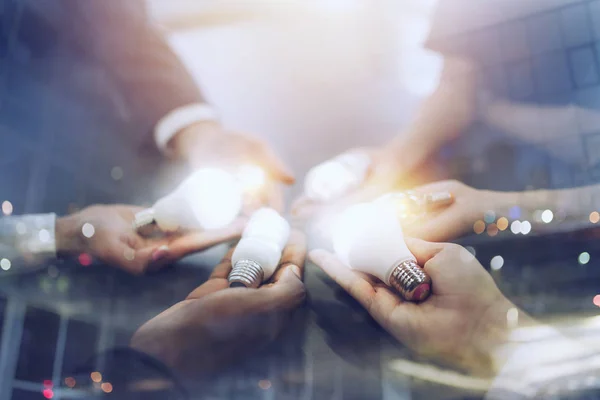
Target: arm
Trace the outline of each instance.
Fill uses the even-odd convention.
[[[168,133],[156,131],[158,145],[164,149],[169,139],[185,126],[203,120],[215,120],[216,116],[204,103],[205,101],[195,82],[183,64],[170,48],[163,35],[150,19],[144,2],[140,0],[111,2],[97,1],[67,3],[74,5],[75,15],[81,27],[81,32],[75,33],[83,36],[81,44],[86,46],[85,51],[91,52],[96,60],[107,68],[121,87],[131,119],[142,136],[133,139],[141,143],[148,138],[166,117],[171,117],[171,122],[163,123],[162,130],[172,130]]]
[[[457,58],[447,57],[437,90],[423,102],[410,126],[395,138],[388,146],[388,153],[395,159],[402,158],[401,164],[394,167],[401,171],[406,172],[422,162],[430,154],[447,141],[455,137],[468,127],[475,118],[476,108],[476,78],[477,70],[475,64],[464,58]]]
[[[600,369],[600,357],[596,348],[562,335],[555,329],[532,319],[514,305],[501,293],[491,277],[471,253],[458,245],[426,242],[410,239],[406,244],[434,282],[432,295],[425,301],[418,304],[405,302],[390,288],[366,275],[358,273],[349,268],[334,255],[322,250],[316,250],[310,253],[311,259],[355,299],[364,306],[374,319],[395,338],[420,355],[430,357],[481,378],[488,379],[491,399],[528,399],[551,390],[553,385],[564,393],[572,392],[569,377],[580,381],[598,373]]]

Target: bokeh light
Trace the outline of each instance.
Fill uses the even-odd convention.
[[[507,218],[506,217],[502,217],[500,218],[499,218],[496,224],[498,228],[500,231],[504,231],[508,228],[509,224],[509,222]]]
[[[95,371],[90,374],[90,376],[91,380],[96,383],[97,383],[101,382],[102,378],[101,372]]]
[[[521,234],[526,235],[530,233],[532,228],[532,226],[530,222],[528,221],[522,221],[520,225],[520,230]]]
[[[583,253],[579,254],[578,259],[579,264],[583,265],[588,264],[591,258],[590,254],[587,252],[581,252]]]
[[[491,259],[490,264],[491,269],[496,271],[501,269],[502,268],[504,264],[504,260],[502,256],[498,255],[496,256],[495,256]]]
[[[54,397],[54,393],[52,389],[49,389],[47,388],[42,391],[43,396],[47,399],[52,399]]]
[[[85,253],[83,253],[79,255],[78,258],[79,263],[83,266],[90,266],[92,263],[92,258],[89,254]]]
[[[64,382],[67,387],[72,388],[76,385],[76,381],[75,378],[71,377],[66,377],[68,378],[65,378]]]
[[[113,390],[113,385],[109,382],[105,382],[101,384],[101,390],[106,393],[111,393]]]
[[[544,210],[541,214],[541,221],[547,224],[553,221],[554,215],[552,211],[548,209],[546,210]]]
[[[484,222],[488,223],[489,224],[494,222],[496,218],[496,214],[494,211],[490,210],[488,210],[484,215]]]
[[[271,388],[272,384],[271,384],[270,380],[260,380],[258,383],[259,388],[264,389],[262,390],[267,390]]]
[[[484,232],[486,227],[485,224],[486,223],[482,220],[479,220],[475,222],[473,226],[473,229],[476,234],[480,234]]]
[[[39,240],[44,243],[47,243],[51,240],[51,236],[49,231],[45,229],[41,229],[38,233]]]
[[[6,216],[10,216],[13,212],[13,206],[11,202],[9,201],[4,201],[1,206],[3,214]]]
[[[521,211],[520,207],[516,206],[514,206],[510,208],[509,213],[509,217],[512,219],[519,219],[521,216]]]
[[[111,169],[111,178],[116,181],[118,181],[122,179],[124,175],[124,173],[122,168],[118,166],[116,166]]]
[[[10,260],[6,258],[2,258],[0,261],[0,268],[5,271],[9,270],[11,267],[11,262]]]
[[[492,223],[488,225],[487,230],[487,234],[491,237],[493,237],[497,235],[499,231],[499,230],[496,224],[494,223]]]
[[[85,223],[82,227],[82,234],[87,238],[91,238],[93,237],[95,233],[95,229],[93,225],[89,223]]]
[[[600,294],[595,296],[594,296],[593,300],[593,304],[598,307],[600,307]]]
[[[510,227],[511,231],[513,234],[517,234],[521,233],[521,222],[518,220],[514,220],[516,221],[513,221]]]
[[[600,222],[600,213],[596,212],[598,211],[594,211],[590,213],[589,219],[591,223],[595,224],[599,222]]]

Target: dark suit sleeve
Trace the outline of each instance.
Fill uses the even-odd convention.
[[[125,100],[126,117],[134,123],[136,134],[143,136],[135,139],[141,142],[148,140],[157,122],[169,112],[179,107],[203,101],[200,91],[190,74],[166,42],[162,32],[150,19],[143,0],[86,0],[67,0],[76,8],[75,23],[79,25],[78,34],[85,35],[85,40],[79,41],[89,47],[83,51],[91,52],[98,62],[102,63],[120,86]]]

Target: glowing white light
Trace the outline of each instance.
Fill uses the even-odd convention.
[[[415,258],[407,247],[404,238],[401,226],[397,218],[393,218],[394,212],[392,208],[383,207],[370,203],[351,206],[340,215],[333,231],[333,246],[337,255],[345,264],[354,269],[374,275],[387,284],[394,266],[399,262],[409,260],[415,260]]]
[[[532,226],[530,222],[528,221],[524,221],[521,223],[520,230],[523,235],[526,235],[530,233],[531,232]]]
[[[579,264],[583,265],[588,264],[591,258],[590,254],[587,252],[583,252],[578,256],[578,260]]]
[[[352,152],[341,155],[314,167],[307,174],[305,180],[305,194],[310,198],[319,201],[329,201],[339,197],[354,189],[363,182],[365,178],[371,163],[371,159],[368,154],[361,152]]]
[[[175,191],[161,199],[152,207],[154,211],[154,219],[161,230],[169,232],[182,228],[199,229],[199,228],[208,230],[221,228],[231,223],[238,215],[242,206],[242,195],[240,186],[233,175],[223,170],[215,168],[205,168],[197,171],[181,183]]]
[[[504,260],[502,256],[498,255],[491,259],[490,266],[492,270],[499,270],[503,267],[504,263]]]
[[[506,319],[507,317],[507,324],[510,329],[514,329],[518,326],[519,318],[519,313],[517,309],[513,307],[514,308],[510,308],[507,312]]]
[[[94,236],[95,232],[95,229],[93,225],[89,223],[85,223],[82,227],[82,233],[86,238],[90,238]]]
[[[511,231],[513,234],[517,234],[521,233],[521,222],[518,220],[516,220],[512,222],[510,227]]]
[[[50,241],[50,233],[45,229],[41,229],[38,233],[39,240],[44,243],[46,243]]]
[[[240,167],[236,175],[242,187],[242,192],[253,192],[259,190],[265,183],[267,178],[264,169],[256,165],[250,164],[245,164]]]
[[[1,206],[3,214],[7,216],[11,215],[13,211],[13,206],[11,202],[9,201],[4,201]]]
[[[7,258],[2,258],[0,261],[0,267],[1,269],[6,271],[10,269],[11,268],[11,264],[10,260],[6,259]]]
[[[544,210],[541,215],[541,220],[545,223],[547,224],[553,221],[554,215],[552,211],[548,209],[546,210]]]

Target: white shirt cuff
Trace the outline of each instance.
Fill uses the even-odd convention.
[[[167,151],[167,146],[169,142],[178,132],[192,124],[204,121],[217,121],[218,117],[214,109],[208,105],[203,103],[195,103],[175,109],[161,119],[157,124],[154,133],[155,141],[157,146],[163,153]]]
[[[42,262],[56,257],[56,247],[55,232],[56,214],[33,214],[29,215],[8,217],[0,218],[0,259],[7,259],[11,264],[22,261],[26,264],[33,264]],[[5,266],[10,264],[5,261]]]

